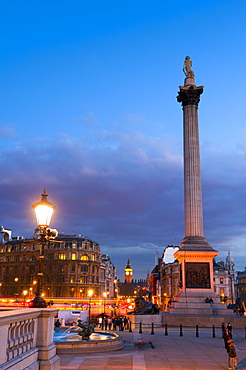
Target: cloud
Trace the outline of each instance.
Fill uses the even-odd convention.
[[[90,111],[91,112],[88,112],[84,115],[78,118],[73,119],[72,118],[71,123],[76,124],[82,124],[83,126],[90,127],[98,127],[100,126],[100,122],[96,119],[96,116],[94,112]]]
[[[160,137],[150,137],[139,132],[113,133],[104,130],[91,132],[91,141],[61,133],[54,138],[32,138],[18,143],[10,150],[2,148],[0,161],[1,169],[0,183],[2,224],[6,227],[13,229],[14,234],[31,235],[35,226],[31,206],[38,198],[45,187],[51,200],[57,207],[52,226],[65,233],[76,233],[86,235],[100,243],[103,251],[108,251],[117,267],[123,270],[126,257],[141,255],[141,270],[154,267],[154,250],[162,251],[167,244],[179,245],[184,236],[183,213],[183,177],[181,143],[166,134]],[[239,236],[245,239],[245,210],[241,202],[245,197],[245,161],[240,160],[240,165],[235,167],[241,157],[245,158],[245,150],[242,146],[238,151],[221,151],[217,148],[204,145],[203,152],[202,166],[205,236],[211,244],[225,254],[229,247],[236,255],[243,253],[241,247],[233,248]]]
[[[1,124],[0,125],[0,138],[3,139],[11,139],[17,137],[17,134],[15,129],[11,127]]]

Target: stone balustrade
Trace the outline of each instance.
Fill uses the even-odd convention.
[[[54,317],[57,311],[54,309],[45,309],[23,308],[24,309],[19,309],[4,311],[0,311],[0,370],[58,370],[60,360],[56,353],[56,347],[53,341],[54,321]]]

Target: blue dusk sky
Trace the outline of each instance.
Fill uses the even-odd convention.
[[[116,267],[119,278],[123,279],[123,270],[129,256],[134,272],[134,278],[145,278],[147,271],[154,267],[155,251],[160,255],[168,244],[180,245],[184,235],[183,194],[182,107],[176,100],[177,92],[184,81],[182,69],[185,56],[191,56],[197,86],[204,85],[204,90],[199,107],[199,119],[205,238],[219,253],[217,261],[224,260],[229,250],[235,259],[237,271],[246,267],[246,115],[245,104],[246,68],[246,0],[229,0],[183,1],[147,0],[102,1],[98,0],[44,0],[36,2],[28,0],[2,0],[0,16],[0,184],[0,225],[13,230],[13,235],[32,236],[36,225],[32,204],[41,199],[40,195],[46,187],[50,201],[57,205],[51,226],[66,234],[82,234],[100,243],[102,252],[110,255]]]

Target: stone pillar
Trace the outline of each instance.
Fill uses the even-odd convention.
[[[200,100],[200,96],[203,92],[203,86],[195,86],[194,73],[190,68],[192,64],[189,57],[185,57],[189,64],[188,66],[185,61],[186,76],[184,86],[180,86],[180,90],[176,99],[182,104],[183,110],[183,133],[184,167],[184,207],[185,229],[185,236],[178,251],[174,255],[178,260],[180,265],[181,279],[180,283],[181,291],[186,293],[213,294],[213,258],[218,254],[204,238],[203,221],[202,194],[200,166],[200,152],[199,141],[198,118],[198,105]]]
[[[201,186],[200,165],[199,137],[198,128],[198,105],[200,98],[200,96],[203,92],[203,87],[197,87],[192,85],[181,87],[177,100],[182,103],[183,109],[183,113],[184,153],[184,186],[185,230],[185,237],[197,236],[204,237],[203,228],[202,192]]]
[[[51,309],[41,309],[38,317],[37,336],[37,340],[36,345],[38,348],[38,358],[40,361],[40,370],[59,370],[60,366],[60,358],[56,354],[56,347],[53,340],[54,326],[54,315],[57,310]]]

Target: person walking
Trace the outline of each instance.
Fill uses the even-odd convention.
[[[228,370],[234,370],[237,365],[237,358],[235,346],[232,340],[230,338],[228,341]]]

